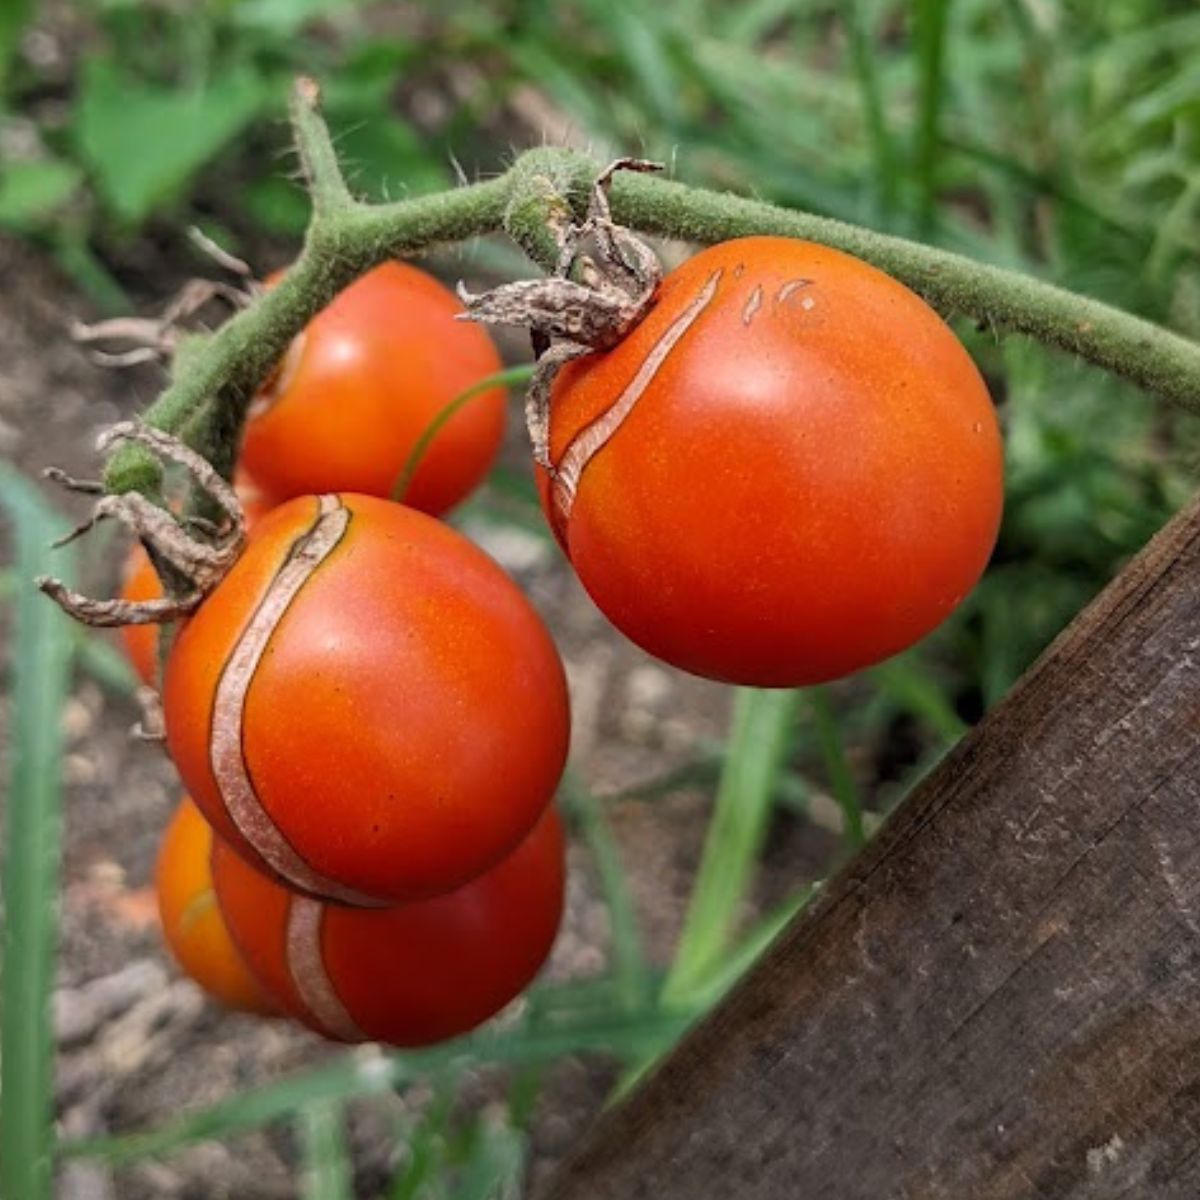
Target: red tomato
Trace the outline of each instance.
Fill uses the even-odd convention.
[[[986,386],[953,332],[912,291],[861,261],[818,245],[782,238],[754,237],[722,243],[699,254],[668,275],[649,314],[617,348],[572,362],[560,373],[552,394],[551,457],[560,475],[552,487],[538,474],[549,518],[589,594],[620,631],[658,658],[699,675],[751,686],[799,686],[832,679],[880,661],[916,642],[948,616],[978,580],[994,544],[1002,509],[1002,445]]]
[[[141,681],[148,686],[156,686],[159,666],[159,625],[124,625],[118,630],[125,652]],[[162,584],[148,554],[140,543],[134,543],[127,557],[120,596],[129,602],[160,598],[163,594]],[[243,507],[249,530],[272,505],[242,476],[235,476],[237,494]]]
[[[300,497],[263,518],[234,568],[177,634],[166,668],[163,696],[168,747],[188,788],[220,836],[261,867],[266,865],[297,889],[353,903],[408,900],[451,890],[499,861],[532,828],[554,793],[565,759],[570,724],[561,662],[544,625],[519,590],[492,560],[457,532],[407,507],[364,496]]]
[[[262,985],[289,1014],[325,1035],[345,1041],[377,1040],[405,1047],[426,1044],[462,1034],[498,1012],[530,982],[551,950],[562,912],[565,864],[562,825],[551,807],[517,849],[490,870],[447,895],[384,909],[357,909],[300,896],[253,869],[219,840],[213,848],[213,873],[222,911],[237,944]]]
[[[183,970],[215,998],[230,1008],[265,1014],[279,1011],[249,972],[231,940],[215,896],[210,868],[210,857],[213,841],[212,830],[189,798],[184,798],[167,828],[162,841],[156,871],[157,898],[164,936],[171,952]]]
[[[388,498],[416,442],[442,410],[462,392],[502,368],[496,349],[482,327],[454,319],[463,309],[455,296],[434,278],[412,266],[392,261],[372,270],[341,293],[297,338],[271,382],[254,402],[245,432],[241,464],[276,502],[305,494],[348,490]],[[498,452],[504,429],[506,397],[503,388],[476,395],[448,420],[429,445],[403,501],[436,516],[456,504],[481,482]]]

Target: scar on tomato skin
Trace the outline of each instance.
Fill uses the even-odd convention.
[[[788,299],[800,289],[811,285],[814,281],[810,279],[800,278],[786,282],[782,285],[779,290],[776,297],[776,303],[781,304],[786,303]]]
[[[245,710],[249,689],[275,629],[309,578],[341,541],[350,525],[351,514],[336,494],[318,497],[318,512],[312,524],[293,541],[287,555],[227,658],[215,691],[209,737],[209,762],[220,797],[235,827],[274,870],[295,887],[355,904],[379,905],[377,901],[342,886],[315,871],[287,840],[259,798],[245,758],[244,739]]]
[[[368,1039],[353,1019],[338,995],[324,963],[321,944],[321,937],[325,908],[320,902],[304,896],[295,896],[290,899],[286,930],[286,962],[290,977],[305,1008],[327,1032],[345,1041],[357,1043]]]
[[[749,326],[753,318],[761,307],[763,299],[763,287],[759,284],[753,290],[742,312],[742,321],[745,326]]]
[[[738,281],[742,276],[745,270],[745,263],[740,263],[733,269],[733,278]]]
[[[633,378],[621,394],[607,410],[578,432],[568,445],[558,465],[552,488],[553,500],[565,522],[569,518],[582,473],[595,454],[604,446],[620,427],[653,380],[674,347],[716,296],[724,269],[718,269],[710,275],[704,286],[649,350]]]

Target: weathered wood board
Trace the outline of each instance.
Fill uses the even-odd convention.
[[[685,1042],[641,1091],[602,1119],[578,1155],[549,1183],[542,1200],[684,1200],[1027,1200],[1196,1200],[1200,1195],[1200,508],[1199,503],[1176,519],[1068,629],[1006,699],[911,796],[866,851],[782,937],[746,981]]]

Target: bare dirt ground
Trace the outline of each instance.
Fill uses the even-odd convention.
[[[224,1013],[169,962],[160,939],[150,883],[158,837],[181,791],[163,751],[128,736],[138,714],[131,700],[81,673],[66,712],[66,821],[56,1019],[58,1112],[63,1133],[74,1137],[143,1129],[345,1051],[286,1024]],[[628,789],[696,756],[702,743],[724,736],[729,690],[664,670],[616,635],[587,599],[552,545],[525,533],[481,524],[468,529],[524,586],[554,631],[567,663],[574,708],[573,765],[599,794]],[[95,474],[94,439],[102,427],[145,406],[162,381],[153,368],[118,374],[96,368],[66,336],[69,317],[93,315],[47,259],[23,244],[0,242],[0,272],[9,284],[0,303],[0,453],[33,478],[49,463],[84,477]],[[210,1142],[114,1172],[82,1161],[60,1171],[59,1193],[68,1200],[141,1200],[193,1197],[253,1200],[296,1195],[294,1139],[289,1128],[276,1127],[226,1143]],[[707,791],[684,789],[646,803],[628,799],[610,807],[651,957],[664,966],[679,927],[703,833],[708,801]],[[600,1108],[615,1075],[612,1063],[566,1060],[548,1075],[534,1121],[533,1179],[567,1153]],[[572,847],[568,915],[548,972],[557,978],[584,977],[604,970],[608,936],[606,915],[585,850]],[[420,1093],[352,1105],[351,1131],[358,1195],[378,1196],[397,1158],[396,1123]],[[760,904],[770,903],[812,877],[831,854],[832,836],[781,817],[762,875]],[[85,580],[94,591],[113,588],[126,547],[121,538],[100,536],[85,542]],[[146,311],[183,280],[170,263],[136,298]],[[524,436],[514,413],[506,457],[516,467],[525,462]],[[497,1088],[490,1076],[470,1084],[467,1096],[481,1102]],[[62,510],[81,516],[80,502],[43,487]],[[0,748],[9,713],[7,697],[0,708]]]

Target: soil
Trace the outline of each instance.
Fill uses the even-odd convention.
[[[143,1129],[346,1052],[290,1025],[224,1013],[211,1003],[170,962],[161,943],[150,883],[158,838],[181,789],[162,750],[129,736],[139,714],[131,698],[80,673],[65,713],[66,824],[55,1019],[58,1118],[63,1136],[84,1137]],[[566,661],[574,704],[573,766],[596,794],[635,793],[608,806],[635,898],[643,936],[653,963],[665,967],[678,932],[704,832],[711,787],[681,787],[647,802],[636,798],[639,786],[698,756],[726,730],[730,690],[665,670],[618,636],[588,600],[552,543],[512,527],[472,521],[465,528],[518,579],[553,629]],[[0,454],[34,479],[50,463],[83,478],[96,473],[95,438],[103,427],[144,407],[162,384],[155,367],[119,372],[97,368],[67,336],[69,320],[95,316],[46,257],[22,242],[0,242],[0,272],[11,284],[0,303]],[[67,1200],[143,1200],[194,1197],[260,1200],[297,1194],[294,1131],[282,1124],[227,1142],[208,1142],[115,1171],[83,1159],[60,1168],[58,1193]],[[564,1060],[547,1074],[533,1121],[531,1179],[540,1179],[577,1141],[602,1106],[616,1076],[615,1064],[596,1058]],[[578,844],[571,849],[568,914],[547,972],[557,979],[586,978],[606,969],[607,918],[587,852]],[[793,892],[827,865],[837,840],[811,823],[780,817],[748,916]],[[397,1124],[422,1101],[421,1089],[350,1106],[357,1195],[379,1196],[395,1160]],[[84,581],[93,592],[107,594],[116,582],[125,542],[104,532],[83,541]],[[155,278],[130,270],[140,310],[150,311],[187,276],[188,255],[167,253]],[[463,1089],[464,1104],[484,1105],[503,1093],[499,1075],[488,1071]],[[525,469],[527,449],[515,410],[505,457],[515,469]],[[65,512],[82,519],[87,505],[42,483],[48,497]],[[0,748],[9,713],[7,697],[0,709]]]

